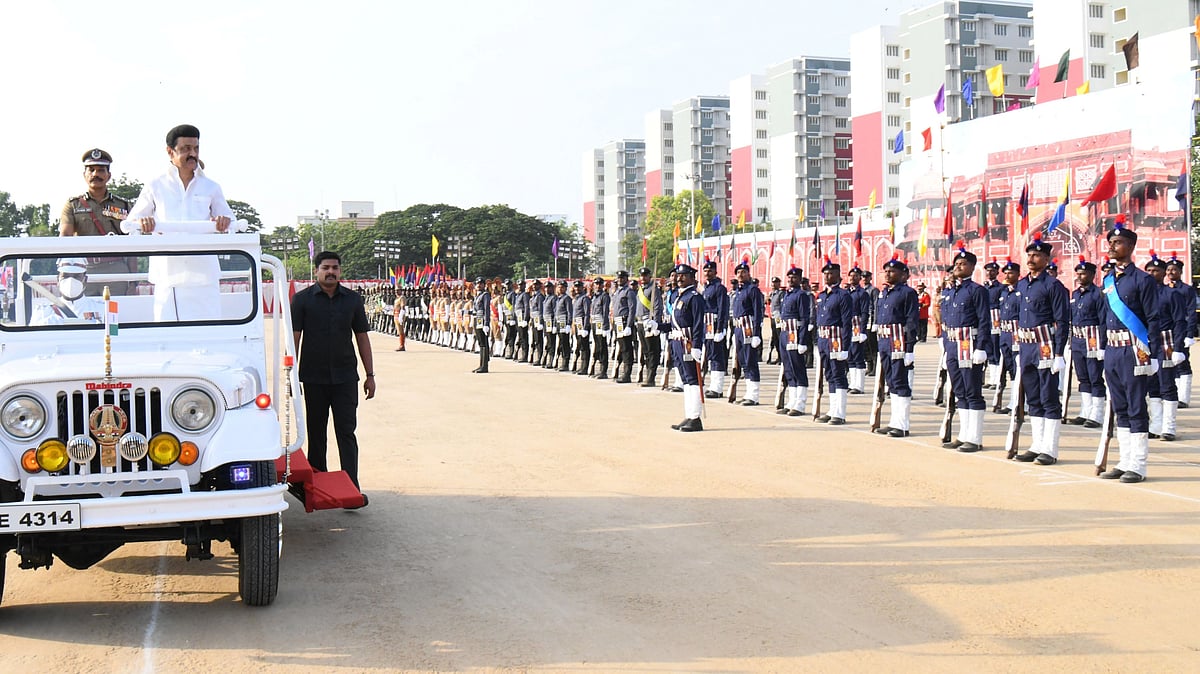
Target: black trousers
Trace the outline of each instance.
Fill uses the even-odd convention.
[[[487,372],[491,349],[491,340],[490,335],[486,328],[481,327],[477,327],[475,332],[476,342],[479,348],[480,362],[479,369]]]
[[[558,370],[567,371],[570,367],[572,348],[571,337],[569,333],[559,333],[559,355]]]
[[[313,468],[319,471],[328,471],[327,457],[327,430],[329,415],[332,410],[335,436],[338,447],[340,468],[347,473],[356,486],[358,486],[358,447],[355,435],[359,382],[356,380],[338,384],[321,384],[303,383],[305,401],[306,425],[308,440],[308,458]]]
[[[528,360],[530,356],[529,350],[530,346],[529,334],[530,330],[529,326],[521,327],[517,325],[517,349],[513,356],[523,360]]]
[[[635,354],[636,343],[633,335],[618,338],[618,363],[617,376],[621,379],[630,379],[632,371]]]
[[[657,371],[661,357],[661,341],[659,335],[652,335],[648,334],[644,326],[639,325],[637,329],[642,351],[642,362],[643,368],[648,368],[647,372],[653,377]]]

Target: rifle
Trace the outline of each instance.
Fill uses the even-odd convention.
[[[943,352],[942,358],[939,362],[939,369],[934,391],[934,404],[937,406],[942,406],[945,400],[944,393],[948,378],[948,370],[945,361],[946,356]]]
[[[785,374],[783,362],[784,355],[780,351],[779,372],[777,379],[777,390],[775,398],[775,409],[780,410],[784,408],[786,399],[786,388],[784,385],[784,376]]]
[[[1002,355],[1000,366],[1000,375],[997,387],[993,399],[993,403],[992,407],[994,412],[998,413],[1002,408],[1003,397],[1008,381],[1008,368],[1006,367]]]
[[[1070,339],[1068,339],[1067,344],[1065,360],[1065,373],[1064,386],[1062,392],[1062,419],[1068,419],[1067,411],[1069,407],[1069,402],[1071,397],[1072,387],[1073,360],[1070,350]],[[1081,410],[1081,416],[1087,410]]]
[[[1016,456],[1020,442],[1020,435],[1025,418],[1025,408],[1026,393],[1019,371],[1015,384],[1017,388],[1016,404],[1012,409],[1010,415],[1010,422],[1005,445],[1007,451],[1006,458],[1010,460]]]
[[[947,443],[951,442],[953,421],[956,411],[956,399],[952,390],[946,397],[946,411],[940,429],[940,435],[943,443]],[[948,373],[948,370],[943,370],[943,373]]]
[[[821,404],[824,393],[825,385],[825,376],[821,354],[818,349],[814,356],[814,361],[817,371],[817,389],[813,401],[813,420],[816,421],[821,415]]]
[[[735,362],[733,370],[733,380],[731,384],[730,391],[727,400],[730,403],[734,403],[736,399],[736,393],[738,384],[742,376],[742,371],[740,363]]]
[[[1107,469],[1108,456],[1110,444],[1114,434],[1115,424],[1115,414],[1112,407],[1111,395],[1106,398],[1104,421],[1102,429],[1095,459],[1095,474],[1099,475]]]
[[[881,419],[882,407],[885,396],[885,384],[883,372],[883,355],[880,351],[877,355],[874,390],[874,397],[870,419],[870,426],[869,430],[872,432],[876,431],[881,425]]]

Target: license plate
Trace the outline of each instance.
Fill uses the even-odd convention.
[[[17,504],[0,506],[0,533],[22,533],[46,531],[81,530],[80,503],[57,503],[55,504]]]

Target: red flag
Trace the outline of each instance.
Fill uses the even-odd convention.
[[[950,197],[948,194],[945,210],[943,233],[946,236],[947,240],[952,242],[953,238],[953,217],[952,202]]]
[[[641,253],[641,259],[643,264],[645,264],[647,260],[648,254],[648,249],[647,238],[643,237]]]
[[[1117,194],[1116,185],[1115,164],[1109,167],[1090,194],[1083,200],[1082,205],[1086,205],[1089,203],[1098,203],[1113,198]]]
[[[921,132],[923,137],[924,141],[923,151],[927,151],[931,150],[932,146],[932,134],[931,127],[926,129]]]
[[[856,257],[862,255],[862,240],[863,238],[862,221],[861,213],[858,218],[856,231],[853,240],[856,251]]]
[[[1029,222],[1029,198],[1028,183],[1025,183],[1017,203],[1017,212],[1020,217],[1020,234],[1025,235],[1028,230]]]

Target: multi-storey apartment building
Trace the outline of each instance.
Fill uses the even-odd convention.
[[[708,197],[723,220],[728,220],[731,212],[729,171],[730,167],[730,101],[728,96],[705,96],[690,98],[675,104],[672,109],[673,173],[675,190],[698,189]]]
[[[655,196],[674,196],[674,153],[673,116],[671,110],[655,110],[648,113],[645,118],[646,166],[646,189],[647,209]]]
[[[730,172],[732,197],[730,215],[735,221],[743,216],[746,222],[762,222],[769,217],[769,160],[768,95],[765,76],[750,74],[733,81],[730,86],[730,124],[731,164]]]
[[[878,204],[894,203],[899,197],[899,166],[905,155],[894,151],[896,138],[904,127],[901,81],[902,61],[898,27],[878,25],[850,36],[853,181],[853,205],[858,206],[868,205],[873,191]]]
[[[808,225],[834,223],[836,218],[849,212],[852,194],[850,107],[850,63],[848,59],[801,57],[770,67],[765,78],[768,95],[769,217],[776,229],[786,228],[803,212]]]
[[[615,272],[622,264],[620,244],[627,235],[640,233],[646,215],[646,188],[645,141],[628,139],[608,143],[603,147],[585,153],[583,162],[584,238],[595,244],[602,274]]]

